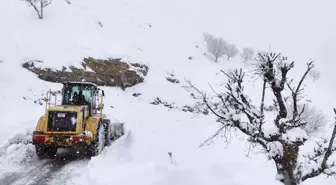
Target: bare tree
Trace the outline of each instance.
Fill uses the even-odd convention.
[[[313,134],[318,132],[320,129],[324,128],[327,124],[327,119],[325,115],[320,111],[315,108],[317,107],[310,106],[307,104],[304,105],[302,106],[301,107],[302,110],[305,105],[305,110],[302,115],[302,118],[306,120],[307,120],[308,123],[307,124],[302,126],[301,128],[309,135],[313,135]]]
[[[39,19],[43,19],[44,15],[44,8],[48,6],[52,3],[52,0],[23,0],[25,1],[30,4],[28,5],[32,7],[33,7],[37,14]]]
[[[326,126],[328,121],[326,116],[323,112],[319,110],[314,106],[312,105],[310,101],[302,101],[302,103],[297,105],[298,109],[300,110],[304,110],[301,115],[302,120],[306,120],[307,124],[301,126],[302,129],[306,132],[308,136],[312,136],[316,133],[318,133]],[[293,115],[292,116],[294,105],[292,99],[290,99],[286,101],[286,107],[288,111],[287,118],[291,118]],[[299,98],[303,98],[303,95],[302,97]]]
[[[264,150],[265,154],[275,163],[277,171],[277,180],[286,185],[297,185],[308,179],[313,178],[322,174],[331,175],[336,175],[335,164],[328,161],[330,157],[336,148],[333,144],[336,133],[336,123],[330,139],[324,139],[316,145],[312,154],[308,155],[301,155],[309,162],[315,164],[314,168],[308,168],[309,166],[299,160],[300,152],[300,147],[307,143],[308,137],[307,132],[302,128],[314,121],[303,115],[308,114],[305,106],[300,106],[299,103],[302,98],[302,94],[304,90],[303,84],[308,74],[314,67],[313,62],[307,63],[307,68],[295,87],[292,79],[289,84],[287,74],[294,66],[294,62],[286,63],[287,58],[275,53],[266,53],[264,54],[258,54],[262,62],[260,63],[263,70],[263,76],[270,88],[269,88],[274,96],[274,103],[276,106],[277,115],[271,122],[266,120],[258,106],[255,106],[244,90],[244,78],[245,74],[241,68],[229,73],[222,71],[229,80],[225,84],[226,92],[220,93],[213,90],[215,96],[210,96],[197,88],[189,81],[187,89],[193,92],[191,94],[195,100],[197,106],[201,106],[201,109],[207,109],[216,119],[223,126],[211,137],[214,137],[225,131],[226,134],[229,129],[237,129],[249,137],[248,141]],[[291,109],[287,109],[284,93],[287,90],[291,95]],[[264,124],[272,124],[275,129],[271,133],[264,129]],[[280,76],[278,77],[276,72],[279,65]],[[334,111],[336,115],[336,109]]]
[[[207,51],[215,57],[215,62],[218,62],[218,59],[223,56],[224,56],[227,48],[227,43],[224,39],[220,37],[216,37],[208,33],[205,33],[203,34],[205,43],[206,43]]]
[[[225,50],[225,52],[224,52],[227,57],[227,61],[228,60],[231,58],[236,56],[239,52],[238,48],[233,44],[227,44]]]
[[[316,70],[311,70],[309,73],[309,75],[313,80],[314,81],[318,80],[320,77],[320,72]]]
[[[243,48],[241,56],[244,62],[246,62],[252,59],[254,55],[255,51],[251,48]]]

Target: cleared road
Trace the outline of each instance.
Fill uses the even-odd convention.
[[[22,164],[22,168],[16,172],[6,172],[0,175],[0,185],[56,185],[65,184],[72,176],[71,172],[65,173],[62,170],[67,166],[72,164],[74,168],[87,165],[90,159],[81,156],[77,157],[72,156],[69,152],[65,150],[60,150],[57,154],[54,159],[47,159],[39,160],[35,158],[27,161]]]

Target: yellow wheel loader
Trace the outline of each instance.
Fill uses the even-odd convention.
[[[109,146],[113,141],[124,135],[124,125],[120,123],[112,123],[102,112],[104,108],[103,99],[105,95],[103,90],[99,88],[95,84],[87,82],[65,82],[61,91],[56,92],[48,91],[46,99],[46,107],[45,114],[41,116],[37,124],[36,129],[33,133],[33,137],[32,142],[36,149],[36,153],[39,158],[50,157],[55,156],[58,148],[70,148],[76,151],[80,148],[84,148],[88,156],[96,156],[102,151],[105,146]],[[61,103],[58,105],[57,95],[61,93]]]

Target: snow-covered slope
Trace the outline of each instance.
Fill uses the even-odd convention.
[[[85,162],[71,163],[56,173],[50,183],[61,184],[141,184],[145,185],[186,184],[190,185],[221,184],[236,185],[271,184],[276,185],[274,164],[261,154],[251,153],[246,157],[249,146],[239,133],[234,133],[232,143],[227,147],[221,138],[211,145],[202,148],[198,147],[218,126],[213,119],[153,105],[149,103],[157,97],[168,102],[175,102],[176,107],[194,103],[189,94],[183,87],[185,79],[189,79],[204,90],[209,89],[208,82],[217,86],[223,79],[218,70],[242,67],[242,63],[238,56],[229,61],[221,59],[219,63],[214,63],[204,56],[202,33],[207,32],[222,36],[229,42],[241,47],[252,47],[258,50],[268,50],[270,44],[272,50],[282,52],[290,58],[297,61],[297,67],[293,75],[298,71],[302,73],[304,63],[311,58],[316,59],[317,68],[323,72],[321,80],[311,85],[307,92],[317,106],[332,118],[332,105],[336,100],[321,97],[331,97],[335,89],[329,87],[333,82],[328,79],[329,75],[326,63],[330,62],[321,48],[331,48],[330,42],[324,42],[331,35],[334,18],[330,16],[334,2],[300,1],[288,1],[274,2],[263,0],[252,1],[188,0],[113,0],[73,0],[68,4],[62,0],[55,1],[45,9],[45,16],[43,20],[37,19],[36,12],[24,2],[19,0],[3,0],[0,7],[0,62],[0,86],[1,119],[0,139],[5,146],[0,151],[0,175],[11,172],[25,173],[42,164],[36,162],[33,147],[28,144],[7,140],[17,135],[33,129],[39,117],[44,111],[44,107],[33,102],[49,89],[61,88],[59,84],[48,83],[40,80],[32,73],[19,66],[27,60],[42,60],[44,66],[59,68],[63,65],[74,65],[78,66],[83,57],[121,57],[126,60],[146,64],[150,69],[144,83],[128,89],[124,92],[117,88],[106,88],[106,113],[115,120],[125,122],[129,133],[111,146],[105,149],[101,155]],[[259,102],[261,84],[251,82],[248,86],[249,95]],[[175,84],[168,82],[165,78],[168,72],[173,73],[183,83]],[[335,181],[320,177],[305,184],[331,184]],[[316,89],[328,87],[328,91],[320,91],[316,94]],[[132,96],[134,92],[143,94],[137,98]],[[167,152],[172,152],[172,165]],[[25,178],[20,180],[23,184],[28,183]]]

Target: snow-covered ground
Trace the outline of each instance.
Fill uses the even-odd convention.
[[[44,165],[37,161],[32,145],[25,143],[26,133],[33,129],[40,115],[44,114],[44,107],[33,102],[50,88],[57,89],[61,85],[44,82],[38,79],[36,75],[19,66],[27,60],[42,60],[44,66],[59,68],[63,65],[77,65],[85,57],[120,57],[131,62],[139,62],[149,66],[149,73],[144,83],[123,91],[118,88],[104,88],[106,92],[106,113],[114,120],[125,122],[129,133],[105,150],[102,154],[87,161],[72,162],[64,166],[49,182],[56,184],[86,184],[90,185],[121,184],[166,185],[170,184],[207,185],[226,184],[230,185],[279,184],[275,179],[275,169],[272,161],[268,161],[264,155],[253,152],[247,157],[249,146],[240,133],[233,133],[231,142],[227,147],[220,137],[211,146],[197,147],[219,127],[211,118],[175,110],[169,110],[165,107],[149,104],[157,97],[168,102],[175,102],[175,106],[191,105],[193,101],[188,93],[183,87],[185,79],[189,79],[200,88],[209,90],[208,82],[215,86],[224,80],[219,70],[244,66],[238,56],[228,61],[223,58],[218,63],[214,63],[204,56],[203,32],[209,32],[225,38],[228,42],[236,44],[239,48],[248,47],[266,51],[271,47],[272,51],[281,52],[296,62],[296,68],[290,75],[297,76],[303,73],[305,63],[310,59],[316,60],[317,69],[323,72],[320,81],[310,82],[307,93],[317,107],[323,110],[333,122],[332,108],[336,101],[333,97],[335,91],[333,77],[333,52],[335,45],[336,18],[332,14],[336,3],[332,1],[292,1],[242,0],[236,1],[210,0],[205,1],[199,0],[71,0],[71,5],[62,0],[55,1],[45,9],[45,16],[43,20],[37,19],[36,12],[23,1],[17,0],[2,0],[0,7],[0,62],[0,83],[2,87],[0,93],[0,111],[1,119],[0,140],[3,144],[0,150],[0,174],[21,173],[25,174]],[[247,90],[253,99],[259,103],[261,84],[252,81],[248,86]],[[334,184],[335,180],[322,176],[309,181],[304,184]],[[166,80],[167,73],[173,73],[182,83],[174,84]],[[24,178],[18,184],[33,183]],[[137,98],[132,96],[134,92],[143,94]],[[172,152],[172,162],[169,157],[168,152]],[[192,56],[192,60],[187,59]]]

